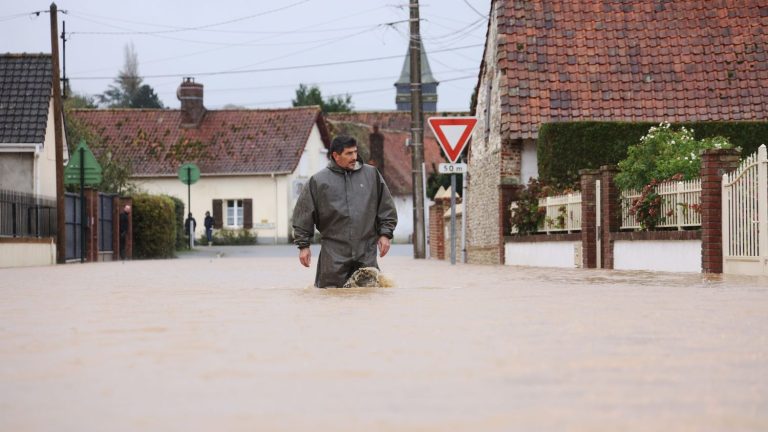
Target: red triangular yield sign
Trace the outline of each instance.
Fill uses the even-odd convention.
[[[476,117],[430,117],[428,122],[435,136],[451,163],[455,163],[465,147],[474,128],[477,121]]]

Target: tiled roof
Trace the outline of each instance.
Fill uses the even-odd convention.
[[[768,106],[768,4],[763,0],[686,0],[664,1],[632,0],[597,1],[569,0],[526,1],[494,0],[490,9],[497,14],[499,37],[494,43],[498,48],[496,64],[501,71],[502,133],[512,138],[536,138],[539,124],[547,122],[595,119],[600,120],[695,121],[708,120],[765,120]]]
[[[96,146],[92,149],[97,152],[107,149],[119,160],[131,161],[134,176],[175,176],[180,165],[189,162],[197,164],[203,175],[216,175],[286,173],[294,171],[315,124],[319,126],[325,147],[329,144],[326,128],[319,107],[304,107],[300,108],[263,110],[219,110],[206,112],[199,126],[195,128],[181,128],[181,110],[131,109],[75,110],[71,113],[72,118],[90,127],[103,141],[103,148]]]
[[[373,126],[379,126],[379,132],[384,136],[384,166],[381,171],[384,178],[393,195],[408,195],[412,193],[411,162],[411,152],[405,145],[406,140],[410,138],[410,113],[394,111],[390,112],[331,113],[326,117],[333,130],[339,133],[345,133],[355,136],[366,155],[369,151],[368,135],[373,132]],[[437,164],[446,162],[445,158],[441,155],[439,145],[425,123],[424,146],[424,158],[428,175],[437,170]]]
[[[47,54],[1,54],[0,59],[0,143],[43,143],[45,136],[50,99],[52,94],[52,72],[51,56]]]

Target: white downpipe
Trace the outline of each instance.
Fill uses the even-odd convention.
[[[276,175],[273,172],[271,175],[274,180],[275,197],[274,224],[274,244],[277,245],[278,241],[278,184],[278,180]],[[253,214],[253,207],[252,209],[252,216]]]

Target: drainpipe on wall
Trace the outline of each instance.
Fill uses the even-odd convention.
[[[278,180],[276,175],[273,172],[271,175],[274,180],[275,190],[275,200],[274,231],[274,244],[277,245],[278,233]]]
[[[39,235],[40,219],[40,212],[39,210],[41,203],[40,173],[39,160],[42,154],[42,144],[35,144],[33,159],[33,180],[34,184],[33,188],[35,197],[35,203],[37,207],[35,214],[35,224],[37,235]],[[52,262],[52,264],[56,262],[55,257]]]

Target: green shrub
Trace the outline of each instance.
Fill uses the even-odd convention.
[[[545,218],[546,209],[538,206],[539,199],[544,193],[542,185],[537,179],[531,178],[525,188],[521,189],[518,199],[515,203],[516,205],[511,212],[511,225],[516,228],[519,235],[534,234],[543,223]]]
[[[713,148],[728,148],[733,147],[726,138],[720,136],[698,140],[694,138],[693,131],[683,126],[678,129],[673,129],[669,123],[663,123],[650,128],[647,134],[640,138],[639,142],[629,147],[627,157],[619,163],[620,172],[616,177],[616,183],[622,189],[641,189],[653,181],[663,181],[676,175],[680,175],[679,179],[688,180],[699,176],[701,161],[700,154],[704,149]]]
[[[133,197],[133,250],[135,258],[170,258],[174,257],[176,233],[176,220],[173,200],[167,196],[141,194]]]
[[[212,236],[212,241],[213,245],[252,245],[256,244],[256,235],[252,233],[250,229],[220,229],[218,230],[214,229]],[[207,246],[208,242],[204,232],[198,240],[198,244]]]
[[[175,236],[175,250],[188,249],[188,243],[184,233],[185,206],[182,200],[173,196],[167,196],[173,201],[174,207],[174,220],[176,233]]]

